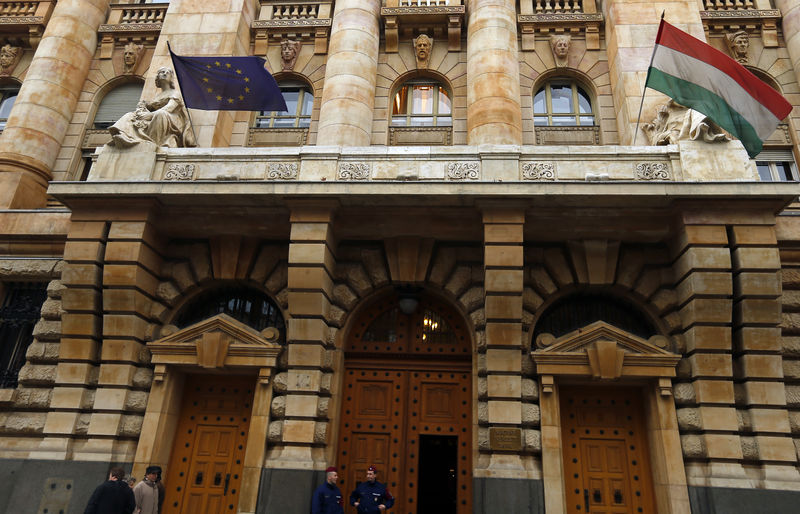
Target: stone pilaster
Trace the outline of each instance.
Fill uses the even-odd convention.
[[[83,87],[97,44],[97,29],[105,20],[109,0],[62,0],[57,3],[40,42],[0,139],[0,208],[30,208],[43,207],[46,203],[46,189],[56,160]]]
[[[369,146],[372,127],[380,34],[379,17],[381,2],[377,0],[338,0],[336,4],[333,18],[319,119],[317,145]]]
[[[693,388],[694,406],[680,408],[677,412],[686,467],[688,485],[694,486],[743,487],[747,478],[740,462],[742,458],[742,445],[735,406],[732,357],[732,291],[731,260],[726,227],[721,225],[685,225],[672,248],[676,259],[673,265],[678,296],[679,311],[686,348],[683,365],[689,367],[687,372]]]
[[[109,227],[107,222],[88,219],[82,219],[80,215],[73,215],[64,254],[65,265],[62,274],[62,307],[64,311],[61,326],[62,335],[53,394],[43,433],[44,438],[37,452],[31,452],[34,458],[63,460],[71,458],[73,437],[78,433],[84,431],[88,416],[81,413],[92,407],[97,376],[96,364],[99,356],[102,320],[101,294],[103,269],[103,259]]]
[[[515,2],[511,0],[467,0],[468,24],[467,55],[467,120],[468,144],[511,144],[518,145],[522,143],[522,131],[516,12]]]
[[[734,276],[733,335],[735,389],[741,424],[741,432],[753,434],[742,437],[744,458],[748,461],[760,461],[762,488],[798,489],[797,457],[791,435],[783,368],[781,332],[781,303],[780,258],[773,226],[734,226],[729,228],[729,235]]]
[[[102,343],[99,356],[100,364],[92,412],[87,432],[89,438],[84,446],[74,452],[77,460],[129,461],[133,459],[147,401],[147,392],[151,384],[152,372],[143,360],[143,350],[150,321],[151,306],[154,300],[162,258],[155,250],[158,246],[154,228],[146,221],[147,212],[130,215],[131,220],[115,221],[111,223],[106,244],[103,267],[102,330]]]
[[[484,431],[500,428],[522,429],[522,356],[523,348],[522,327],[523,255],[523,241],[524,209],[484,208],[483,213],[484,235],[485,304],[486,322],[486,414]],[[525,478],[519,474],[522,467],[519,451],[507,453],[492,452],[489,467],[494,478]]]
[[[800,4],[795,0],[775,0],[774,4],[781,12],[782,17],[781,26],[786,46],[798,83],[800,83]]]

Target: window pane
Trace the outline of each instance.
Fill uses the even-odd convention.
[[[303,117],[298,120],[298,127],[309,127],[310,125],[310,117]]]
[[[581,116],[580,119],[580,125],[583,126],[593,126],[594,124],[594,120],[593,116]]]
[[[756,164],[757,170],[761,181],[773,181],[770,171],[768,162],[761,161],[757,161]]]
[[[437,126],[451,126],[452,124],[452,118],[449,116],[442,116],[437,118]]]
[[[791,163],[783,161],[785,162],[776,162],[775,165],[779,181],[790,181],[794,180],[791,169]]]
[[[438,108],[438,114],[442,115],[451,114],[451,100],[447,92],[443,87],[439,87]]]
[[[537,126],[547,126],[548,124],[548,118],[544,116],[538,116],[534,117],[534,125]]]
[[[430,85],[418,85],[413,87],[412,97],[413,99],[412,110],[412,114],[433,114],[433,100],[434,86]]]
[[[303,91],[302,106],[301,115],[306,116],[310,116],[313,108],[313,104],[314,98],[312,93],[306,90]]]
[[[276,118],[273,123],[273,127],[294,127],[296,119],[294,118]]]
[[[299,95],[299,91],[295,89],[291,90],[283,90],[282,92],[287,108],[288,114],[292,115],[296,115],[297,113]]]
[[[590,97],[580,88],[577,88],[579,108],[579,113],[592,113]]]
[[[407,121],[407,120],[406,116],[393,116],[392,119],[392,125],[397,126],[405,126]]]
[[[546,100],[545,89],[541,88],[536,94],[534,98],[534,113],[541,114],[546,113]]]
[[[2,104],[0,102],[0,120],[4,121],[7,120],[17,96],[16,92],[8,92],[3,94]]]
[[[552,126],[576,126],[576,121],[574,116],[553,116],[552,121]]]
[[[433,117],[422,117],[418,116],[416,117],[412,117],[410,124],[412,126],[433,126]]]
[[[268,128],[270,123],[270,119],[267,117],[257,117],[256,120],[255,124],[256,128]],[[263,111],[262,110],[261,116],[264,116],[270,114]]]
[[[393,115],[397,115],[400,114],[405,115],[407,112],[407,106],[408,86],[404,86],[398,92],[395,97],[393,104]]]
[[[551,86],[552,113],[570,113],[574,112],[572,102],[572,88],[569,86]]]

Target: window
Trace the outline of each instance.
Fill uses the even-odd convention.
[[[125,114],[134,111],[141,97],[143,86],[141,83],[126,83],[115,88],[107,93],[101,102],[96,113],[93,126],[94,129],[105,129],[111,126]]]
[[[536,92],[533,103],[534,111],[534,125],[539,126],[594,126],[594,118],[591,99],[585,90],[572,81],[554,80],[546,83]]]
[[[13,388],[17,386],[19,372],[25,362],[27,348],[33,340],[33,329],[40,317],[41,308],[46,298],[46,283],[41,283],[4,283],[5,294],[0,311],[0,387],[7,388]]]
[[[287,106],[287,112],[267,111],[261,111],[256,119],[255,128],[289,128],[308,127],[310,124],[314,98],[310,87],[304,84],[297,82],[285,82],[280,84],[280,89]]]
[[[755,157],[756,166],[761,181],[798,181],[798,170],[791,150],[765,150]]]
[[[13,85],[9,85],[5,86],[0,86],[0,132],[4,129],[12,108],[19,92],[19,86]]]
[[[395,96],[392,109],[392,126],[452,126],[452,103],[450,93],[441,85],[434,82],[410,82],[403,85]]]

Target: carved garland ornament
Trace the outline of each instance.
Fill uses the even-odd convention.
[[[451,180],[478,180],[480,177],[480,170],[477,162],[452,162],[447,165],[447,178]]]
[[[548,180],[550,181],[555,180],[555,166],[553,162],[525,162],[522,167],[522,176],[523,180]]]
[[[670,170],[666,163],[658,162],[645,162],[636,164],[635,171],[636,180],[671,180]]]
[[[166,180],[192,180],[194,175],[195,168],[195,164],[171,164],[163,178]]]
[[[270,180],[288,180],[297,179],[298,175],[298,163],[272,163],[269,165],[267,177]]]
[[[370,165],[367,163],[341,163],[339,167],[338,178],[340,180],[368,180],[370,176]]]

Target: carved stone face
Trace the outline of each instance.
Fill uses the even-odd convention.
[[[565,59],[569,53],[570,43],[570,38],[566,36],[559,36],[554,38],[552,45],[553,51],[555,56],[560,59]]]
[[[734,38],[733,43],[737,56],[743,56],[747,54],[749,47],[749,39],[747,35],[739,35]]]
[[[162,89],[172,87],[173,73],[169,68],[163,68],[163,67],[158,70],[155,78],[155,82],[156,86]]]
[[[6,68],[12,65],[16,57],[16,49],[12,47],[8,44],[0,47],[0,68]]]
[[[418,59],[423,60],[427,60],[430,54],[431,46],[432,46],[429,37],[423,34],[416,38],[415,43],[415,52]]]
[[[282,59],[285,61],[289,61],[293,59],[296,54],[296,50],[293,44],[287,41],[282,43],[281,52]]]
[[[136,51],[132,48],[126,47],[123,58],[124,62],[127,66],[133,66],[136,62]]]

